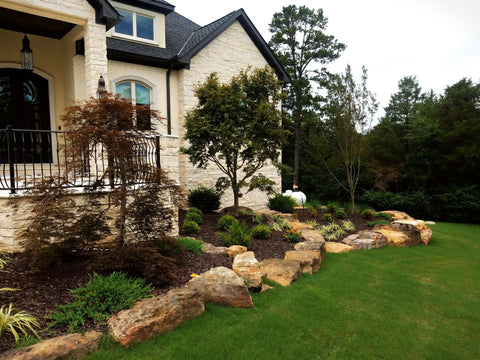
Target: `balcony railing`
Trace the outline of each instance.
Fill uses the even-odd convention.
[[[10,127],[0,130],[0,190],[9,190],[12,194],[20,190],[30,189],[45,179],[55,177],[65,179],[66,187],[87,187],[103,181],[103,185],[112,187],[120,183],[120,176],[118,168],[118,160],[109,155],[103,144],[91,144],[79,152],[68,132],[61,131],[14,129]],[[135,177],[129,184],[142,184],[148,182],[155,168],[160,168],[160,136],[135,136],[134,155],[129,161],[136,165]]]

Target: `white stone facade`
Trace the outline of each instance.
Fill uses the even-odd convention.
[[[226,82],[243,70],[249,67],[256,68],[262,68],[266,66],[267,62],[239,22],[237,21],[215,39],[193,58],[189,70],[182,70],[179,82],[179,98],[183,100],[180,109],[180,143],[183,147],[184,114],[198,103],[193,90],[197,84],[202,83],[213,71],[218,74],[220,81]],[[181,155],[179,160],[180,166],[180,176],[181,182],[188,190],[200,185],[214,187],[216,180],[223,175],[212,163],[205,169],[194,168],[185,155]],[[265,208],[268,200],[266,194],[259,191],[253,191],[241,197],[239,201],[240,205],[256,209]],[[281,178],[276,168],[272,165],[268,165],[259,172],[279,185],[277,191],[280,191]],[[221,207],[233,206],[233,192],[228,188],[221,199]]]
[[[161,136],[161,165],[173,180],[188,190],[200,185],[212,187],[222,174],[214,165],[209,165],[206,170],[193,168],[187,157],[179,152],[184,144],[184,115],[198,102],[193,93],[195,86],[205,80],[210,73],[217,72],[221,81],[227,81],[248,67],[262,68],[269,63],[238,20],[233,23],[192,57],[188,67],[180,70],[169,70],[165,67],[129,63],[107,58],[107,38],[112,31],[108,32],[105,25],[97,22],[95,9],[85,0],[5,0],[0,3],[0,10],[4,8],[72,24],[73,28],[60,39],[37,35],[29,35],[34,57],[34,73],[48,79],[51,131],[63,127],[61,116],[66,108],[77,102],[97,96],[98,80],[101,74],[105,78],[107,90],[114,93],[116,82],[128,80],[139,81],[151,90],[151,108],[157,111],[162,118],[166,119],[168,105],[170,106],[170,132],[165,121],[154,125],[155,132]],[[15,239],[30,217],[29,207],[25,201],[15,196],[15,202],[10,204],[7,190],[2,190],[4,197],[0,199],[0,250],[18,251],[21,247]],[[0,23],[0,36],[2,47],[0,54],[0,68],[20,68],[19,54],[23,33],[2,28]],[[258,209],[266,206],[267,198],[264,193],[253,191],[240,198],[240,205]],[[259,172],[277,183],[280,192],[281,177],[273,165],[268,165]],[[222,199],[221,207],[234,205],[231,190],[227,189]],[[84,55],[76,53],[76,41],[81,39],[84,44]],[[165,18],[162,14],[160,23],[165,27]],[[170,85],[167,90],[167,77],[169,75]],[[166,104],[169,94],[170,104]],[[165,46],[164,39],[160,46]]]

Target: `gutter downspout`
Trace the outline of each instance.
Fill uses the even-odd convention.
[[[171,99],[170,80],[170,76],[172,68],[171,67],[167,70],[166,77],[166,85],[167,105],[167,135],[171,135],[172,130],[171,125]]]

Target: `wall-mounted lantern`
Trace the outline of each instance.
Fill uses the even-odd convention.
[[[22,42],[23,42],[23,46],[21,50],[21,55],[22,67],[24,70],[33,71],[33,53],[30,47],[30,42],[26,34],[25,35]]]
[[[105,85],[105,81],[102,75],[101,74],[98,81],[97,94],[98,92],[98,97],[103,97],[107,92],[106,86]]]

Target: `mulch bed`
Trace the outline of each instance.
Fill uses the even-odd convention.
[[[1,275],[0,289],[5,287],[20,289],[19,291],[0,292],[0,305],[13,303],[18,310],[24,311],[39,318],[43,329],[46,325],[45,317],[59,305],[69,304],[74,299],[68,290],[87,285],[90,275],[88,270],[91,257],[88,252],[83,252],[68,260],[64,261],[48,272],[33,274],[29,274],[26,262],[22,261],[22,254],[11,255],[8,263]],[[197,255],[187,252],[172,255],[178,268],[175,279],[170,287],[175,287],[183,285],[191,279],[190,275],[194,273],[199,274],[217,266],[225,266],[231,268],[233,260],[224,254],[216,255],[211,254]],[[269,258],[283,258],[286,251],[292,250],[295,245],[283,241],[283,232],[272,232],[271,238],[267,240],[255,240],[250,250],[254,251],[256,258],[260,261]],[[217,223],[221,214],[204,214],[204,222],[197,237],[216,246],[223,246],[222,240],[218,233]],[[0,338],[0,354],[14,347],[13,337],[8,334]],[[349,215],[349,219],[355,224],[356,232],[366,228],[366,221],[357,215]],[[41,333],[42,337],[58,336],[65,333],[69,330],[65,328]],[[299,221],[304,221],[310,218],[307,210],[296,210]],[[255,226],[251,215],[244,215],[239,218],[246,222],[249,227]],[[103,330],[106,325],[90,324],[92,328]],[[185,212],[180,210],[179,217],[179,224],[183,223]],[[154,293],[158,294],[169,290],[165,289],[155,289]],[[318,214],[316,221],[321,224],[326,224]]]

